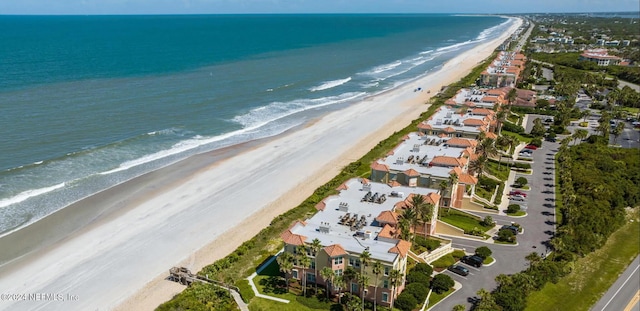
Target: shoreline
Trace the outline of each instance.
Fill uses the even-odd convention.
[[[522,22],[516,22],[511,28],[494,40],[482,44],[448,61],[439,70],[385,93],[373,96],[344,109],[332,112],[317,120],[312,120],[281,135],[197,155],[118,185],[72,205],[74,210],[95,214],[82,229],[72,230],[70,235],[57,242],[0,267],[0,288],[27,292],[46,291],[75,283],[63,274],[71,269],[90,270],[89,276],[106,281],[102,288],[110,293],[99,299],[76,305],[48,304],[51,308],[101,308],[121,310],[151,310],[182,290],[184,286],[164,280],[168,269],[179,262],[195,271],[225,256],[269,224],[274,217],[287,211],[309,196],[315,189],[335,176],[344,166],[363,155],[380,141],[416,118],[429,106],[424,104],[443,86],[457,81],[493,52]],[[27,272],[22,284],[12,286],[8,279],[19,276]],[[102,293],[101,289],[84,289],[83,294]],[[84,254],[65,258],[73,248]],[[411,92],[417,85],[432,92]],[[52,217],[49,224],[43,223],[41,227],[58,225]],[[10,241],[0,240],[0,247],[13,245],[1,243]],[[115,267],[122,267],[122,271],[114,272]],[[126,263],[128,267],[117,266]]]

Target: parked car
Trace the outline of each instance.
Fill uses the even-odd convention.
[[[538,147],[532,144],[529,144],[525,146],[525,149],[533,150],[537,150],[538,148]]]
[[[465,276],[466,276],[469,274],[469,270],[459,265],[452,265],[448,267],[448,270],[460,275]]]
[[[556,142],[556,138],[554,137],[546,137],[546,140],[550,142]]]
[[[500,230],[508,230],[512,231],[514,235],[517,235],[519,232],[519,228],[514,226],[508,225],[503,225]]]
[[[463,256],[461,259],[461,261],[467,264],[478,268],[482,266],[483,264],[483,260],[481,257],[474,255],[470,256]]]
[[[514,201],[518,201],[522,202],[525,201],[526,198],[524,196],[520,195],[511,195],[510,198],[510,200]]]
[[[527,193],[523,191],[517,190],[512,190],[514,191],[510,191],[509,194],[510,196],[515,195],[520,195],[526,198],[527,197]]]

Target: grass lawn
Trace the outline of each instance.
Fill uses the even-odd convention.
[[[487,161],[487,172],[503,181],[507,180],[510,171],[510,167],[509,167],[503,163],[499,165],[499,163],[491,161]]]
[[[532,138],[526,137],[521,135],[517,133],[511,132],[504,130],[502,130],[501,133],[502,135],[515,137],[517,139],[522,142],[529,143],[531,142]]]
[[[438,294],[434,292],[432,292],[429,298],[429,303],[428,301],[427,309],[431,306],[435,305],[437,303],[445,298],[452,293],[453,293],[453,289],[449,289],[448,291],[441,293],[443,294]]]
[[[628,223],[613,234],[602,248],[578,260],[572,273],[562,279],[556,284],[549,283],[540,291],[534,292],[528,297],[526,311],[547,310],[551,311],[578,310],[588,310],[609,288],[640,251],[640,227],[636,213],[634,222]]]
[[[455,210],[451,210],[448,214],[443,214],[439,219],[449,224],[457,227],[463,229],[465,233],[470,232],[476,228],[484,232],[485,232],[493,228],[493,226],[483,226],[481,223],[482,219],[477,218],[469,214]]]
[[[513,216],[517,217],[526,215],[527,213],[525,211],[519,210],[521,211],[518,211],[514,213],[507,213],[508,216]]]
[[[496,260],[490,256],[488,257],[487,258],[483,260],[483,265],[485,265],[493,263]]]

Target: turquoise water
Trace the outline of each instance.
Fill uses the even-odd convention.
[[[0,232],[5,232],[38,219],[77,200],[121,182],[195,154],[255,139],[276,135],[332,110],[343,108],[368,96],[393,88],[434,70],[456,55],[498,35],[508,27],[508,19],[491,16],[406,15],[199,15],[193,16],[0,16],[0,151]]]

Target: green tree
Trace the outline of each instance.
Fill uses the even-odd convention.
[[[488,161],[486,156],[482,155],[476,159],[471,161],[469,164],[468,170],[472,173],[478,175],[478,177],[482,176],[483,173],[486,167],[486,165]]]
[[[302,268],[302,274],[301,278],[303,283],[303,296],[306,297],[306,293],[307,283],[306,285],[307,277],[306,270],[310,267],[311,263],[311,259],[306,255],[306,248],[303,246],[299,246],[297,250],[296,257],[296,261],[298,265]]]
[[[478,303],[473,310],[478,311],[494,311],[501,310],[501,309],[496,303],[491,295],[491,293],[482,288],[477,293],[480,299]]]
[[[583,129],[579,129],[575,130],[571,137],[574,139],[574,145],[575,145],[577,140],[581,140],[587,138],[589,132],[587,130]]]
[[[317,280],[318,274],[317,269],[318,271],[317,257],[319,256],[317,256],[319,252],[322,247],[321,241],[317,238],[314,238],[311,243],[309,247],[314,257],[314,271],[315,279]],[[317,293],[317,281],[315,283],[315,289]]]
[[[534,121],[534,123],[531,131],[530,134],[535,137],[541,137],[545,135],[546,129],[540,118],[536,118]]]
[[[527,185],[528,183],[528,182],[527,178],[520,176],[522,177],[519,177],[515,180],[515,184],[519,187],[523,187]]]
[[[392,294],[391,309],[393,309],[394,303],[394,299],[397,287],[403,282],[403,274],[398,270],[394,269],[390,271],[388,278],[390,285],[391,283],[392,289]]]
[[[348,267],[344,270],[343,277],[349,289],[349,293],[352,294],[352,281],[357,280],[357,271],[351,267]]]
[[[615,145],[617,142],[618,137],[623,133],[625,127],[625,123],[623,122],[618,122],[614,128],[612,132],[614,136],[613,144]]]
[[[383,270],[383,266],[379,261],[375,261],[372,267],[372,271],[375,276],[374,291],[374,311],[377,311],[377,297],[378,279]]]
[[[475,254],[484,259],[485,259],[491,256],[492,255],[492,251],[487,247],[486,246],[482,246],[477,248],[476,247]]]
[[[325,281],[326,290],[327,298],[329,298],[330,287],[329,284],[333,284],[333,281],[336,276],[334,271],[331,267],[326,266],[321,269],[320,274],[321,276]],[[316,284],[317,286],[317,281]]]
[[[293,256],[291,253],[285,251],[285,252],[281,253],[276,259],[279,266],[279,270],[283,273],[285,274],[285,279],[287,287],[287,291],[289,289],[288,284],[289,286],[289,279],[288,275],[292,272],[294,264],[293,265],[293,260],[294,260]]]
[[[403,220],[406,220],[415,233],[415,228],[417,224],[418,220],[418,217],[417,212],[414,208],[405,209],[402,215]],[[410,240],[411,241],[413,242],[414,238],[413,239],[413,235]]]
[[[449,275],[445,274],[437,274],[432,278],[431,285],[432,290],[437,293],[440,294],[448,290],[455,285],[453,280]]]
[[[364,310],[364,303],[365,297],[364,299],[365,292],[367,288],[370,281],[370,279],[368,275],[364,274],[359,274],[357,278],[357,281],[360,288],[362,304],[362,310]]]
[[[452,311],[465,311],[466,309],[467,308],[463,305],[460,304],[456,305],[452,308]]]

